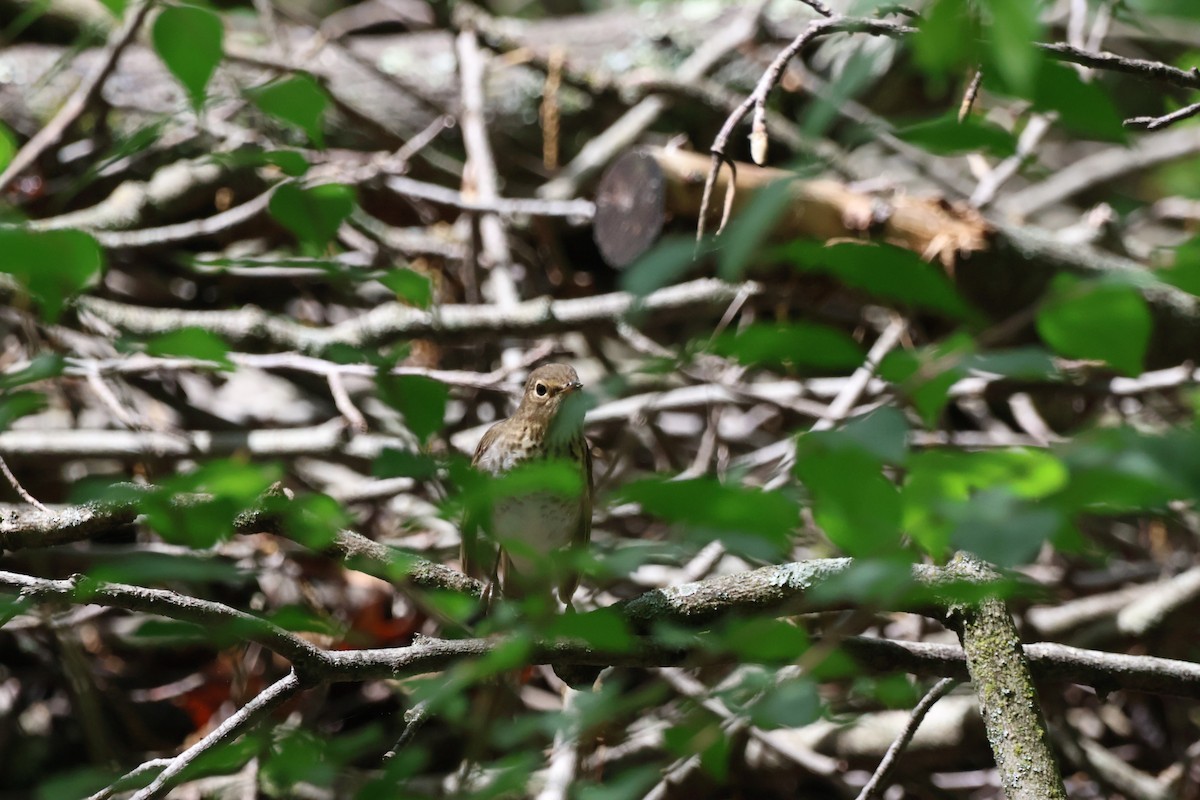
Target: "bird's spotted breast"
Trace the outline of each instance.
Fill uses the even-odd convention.
[[[486,449],[479,453],[476,463],[477,467],[493,475],[505,473],[521,463],[533,457],[537,457],[541,448],[530,431],[525,427],[508,426],[491,443]]]

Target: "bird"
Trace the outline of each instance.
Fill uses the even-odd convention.
[[[592,453],[582,430],[582,416],[561,413],[567,400],[583,387],[573,366],[553,362],[534,369],[526,380],[520,403],[513,415],[491,426],[481,439],[471,461],[477,471],[494,476],[503,475],[523,464],[544,460],[558,460],[579,471],[581,490],[578,496],[538,490],[493,499],[489,517],[464,522],[461,555],[463,571],[486,582],[483,602],[484,612],[497,596],[517,600],[540,594],[557,600],[558,611],[573,613],[572,599],[580,580],[569,551],[588,547],[592,523]],[[598,669],[564,667],[555,671],[571,686],[592,684]]]
[[[592,500],[592,455],[579,420],[572,422],[559,416],[566,399],[583,388],[574,367],[553,362],[534,369],[527,378],[520,404],[512,416],[491,426],[481,439],[471,460],[474,469],[493,476],[502,475],[527,462],[555,459],[579,468],[582,490],[577,498],[545,490],[497,499],[490,511],[490,524],[483,524],[489,542],[479,542],[478,524],[465,526],[461,557],[465,572],[497,584],[491,588],[505,598],[518,599],[542,588],[551,588],[562,606],[569,606],[579,581],[578,573],[564,565],[560,568],[551,562],[565,561],[557,554],[587,546],[590,540]]]

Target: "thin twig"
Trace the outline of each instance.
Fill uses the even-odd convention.
[[[172,758],[155,758],[144,762],[128,772],[103,789],[90,796],[85,800],[106,800],[116,793],[127,789],[129,785],[148,774],[165,768],[171,764]]]
[[[868,352],[863,364],[858,367],[825,412],[812,426],[812,432],[830,430],[845,418],[854,407],[867,389],[879,365],[888,352],[898,345],[907,327],[907,321],[896,315],[881,333]],[[786,450],[774,477],[763,487],[769,489],[777,488],[788,481],[795,461],[795,448],[790,446]]]
[[[892,743],[871,778],[861,791],[857,800],[868,800],[877,797],[886,784],[895,768],[900,755],[910,742],[924,718],[934,704],[952,690],[959,681],[953,678],[943,678],[930,689],[913,710],[909,720],[903,731]]]
[[[45,151],[59,142],[67,130],[94,101],[106,80],[115,67],[122,52],[135,36],[153,3],[149,0],[141,0],[127,10],[124,24],[112,35],[95,68],[83,81],[50,121],[29,140],[15,155],[0,175],[0,193],[4,190],[14,179],[37,160]]]
[[[104,406],[108,408],[122,425],[131,430],[137,430],[143,427],[138,422],[124,407],[100,374],[98,370],[89,370],[86,377],[88,384]]]
[[[837,32],[858,32],[895,37],[914,32],[914,28],[886,21],[838,16],[812,22],[786,47],[775,58],[761,77],[753,92],[729,115],[715,138],[710,150],[713,155],[713,163],[707,176],[702,198],[697,227],[697,242],[702,241],[712,192],[721,164],[732,163],[727,153],[728,143],[734,129],[752,110],[761,106],[765,108],[766,99],[778,83],[787,64],[806,46],[817,38]]]
[[[302,684],[295,671],[291,671],[286,676],[258,694],[249,702],[202,739],[174,758],[169,766],[165,769],[146,787],[133,795],[130,800],[152,800],[161,796],[170,789],[179,774],[203,755],[219,745],[236,739],[301,690]]]
[[[468,162],[464,170],[464,190],[471,191],[483,202],[492,202],[499,196],[497,170],[486,127],[484,82],[486,69],[474,29],[463,29],[455,40],[461,80],[462,106],[459,120]],[[503,308],[511,308],[520,301],[519,291],[512,275],[512,257],[504,224],[499,216],[489,211],[478,216],[479,233],[488,272],[493,301]]]
[[[1200,89],[1200,68],[1182,69],[1160,62],[1125,57],[1102,51],[1088,51],[1063,43],[1039,43],[1035,45],[1044,52],[1056,59],[1089,67],[1134,75],[1148,81],[1159,82],[1186,89]]]
[[[574,218],[583,221],[591,220],[595,213],[595,204],[586,199],[556,200],[494,197],[488,200],[479,197],[469,198],[459,191],[401,176],[392,176],[386,180],[385,185],[389,190],[398,194],[450,206],[468,211],[509,216],[521,215]]]
[[[812,774],[828,777],[836,775],[839,771],[837,760],[807,748],[773,732],[750,726],[748,730],[749,735],[767,748]],[[711,696],[709,688],[679,668],[665,667],[657,670],[660,676],[678,692],[697,701],[700,705],[727,723],[745,725],[749,722],[728,708],[719,698]]]
[[[2,472],[12,487],[23,500],[39,510],[50,514],[50,510],[25,489],[2,457],[0,457],[0,472]]]
[[[367,422],[350,397],[346,389],[340,373],[336,371],[330,371],[325,374],[331,396],[337,408],[351,428],[359,432],[365,432],[368,428]]]
[[[1192,117],[1200,113],[1200,101],[1165,115],[1157,116],[1142,116],[1125,119],[1124,126],[1132,128],[1140,128],[1151,131],[1159,129]]]
[[[828,430],[842,420],[857,403],[869,384],[884,357],[898,345],[907,327],[907,321],[901,317],[895,316],[884,329],[871,347],[863,364],[856,369],[843,389],[830,405],[827,414],[815,423],[812,430],[817,431]]]
[[[664,96],[654,95],[643,99],[603,132],[589,140],[574,159],[566,165],[558,176],[539,189],[539,195],[549,199],[563,199],[575,196],[582,181],[607,164],[617,154],[637,140],[653,123],[667,106],[667,100]],[[766,4],[761,0],[757,1],[719,34],[698,47],[676,70],[678,80],[689,81],[700,78],[735,49],[753,36],[759,25],[759,18]]]
[[[1093,187],[1150,166],[1200,153],[1200,131],[1192,127],[1184,127],[1140,137],[1128,146],[1116,146],[1087,155],[1055,171],[1044,180],[1006,196],[998,204],[998,209],[1002,212],[1027,218],[1036,217],[1037,212],[1064,201]]]
[[[428,700],[418,703],[404,713],[405,727],[393,747],[384,755],[382,760],[386,763],[395,757],[398,752],[404,748],[415,738],[416,734],[427,721],[431,715]]]
[[[799,0],[803,3],[811,8],[824,17],[833,17],[833,12],[826,4],[820,0]]]
[[[394,163],[407,163],[412,157],[420,152],[444,131],[454,127],[456,123],[454,117],[447,115],[442,115],[429,124],[425,129],[409,139],[396,151],[391,160]]]
[[[1044,114],[1033,114],[1018,138],[1015,152],[1006,158],[985,174],[972,194],[969,202],[976,208],[984,208],[994,200],[1001,187],[1020,170],[1036,151],[1042,139],[1050,130],[1052,123],[1052,116]]]

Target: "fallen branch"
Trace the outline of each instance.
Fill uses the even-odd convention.
[[[988,249],[991,227],[974,211],[964,207],[953,207],[934,199],[901,194],[888,198],[857,191],[836,180],[802,180],[789,171],[738,164],[732,186],[728,170],[722,170],[713,188],[723,195],[734,190],[733,215],[743,211],[759,191],[785,180],[790,201],[774,225],[773,234],[780,239],[807,237],[826,240],[850,237],[891,243],[951,267],[961,257]],[[597,190],[595,238],[607,261],[617,267],[629,265],[657,241],[667,219],[698,219],[703,209],[702,180],[708,165],[708,157],[683,150],[643,149],[627,153],[607,170]]]
[[[612,325],[631,314],[643,314],[657,321],[706,312],[720,314],[741,291],[757,297],[763,290],[757,283],[731,284],[714,279],[700,279],[661,289],[641,298],[626,292],[560,300],[541,298],[524,301],[508,309],[487,305],[441,305],[426,311],[397,303],[379,305],[356,318],[327,328],[311,327],[252,306],[226,311],[208,311],[141,307],[95,297],[80,297],[77,306],[109,324],[134,335],[151,336],[190,327],[200,327],[221,336],[234,346],[243,347],[252,343],[316,354],[335,344],[370,347],[410,338],[448,339],[491,334],[531,336],[601,325]]]

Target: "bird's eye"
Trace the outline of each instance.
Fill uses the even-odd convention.
[[[540,397],[544,397],[547,393],[547,389],[546,385],[542,383],[538,383],[535,387],[536,394]]]

